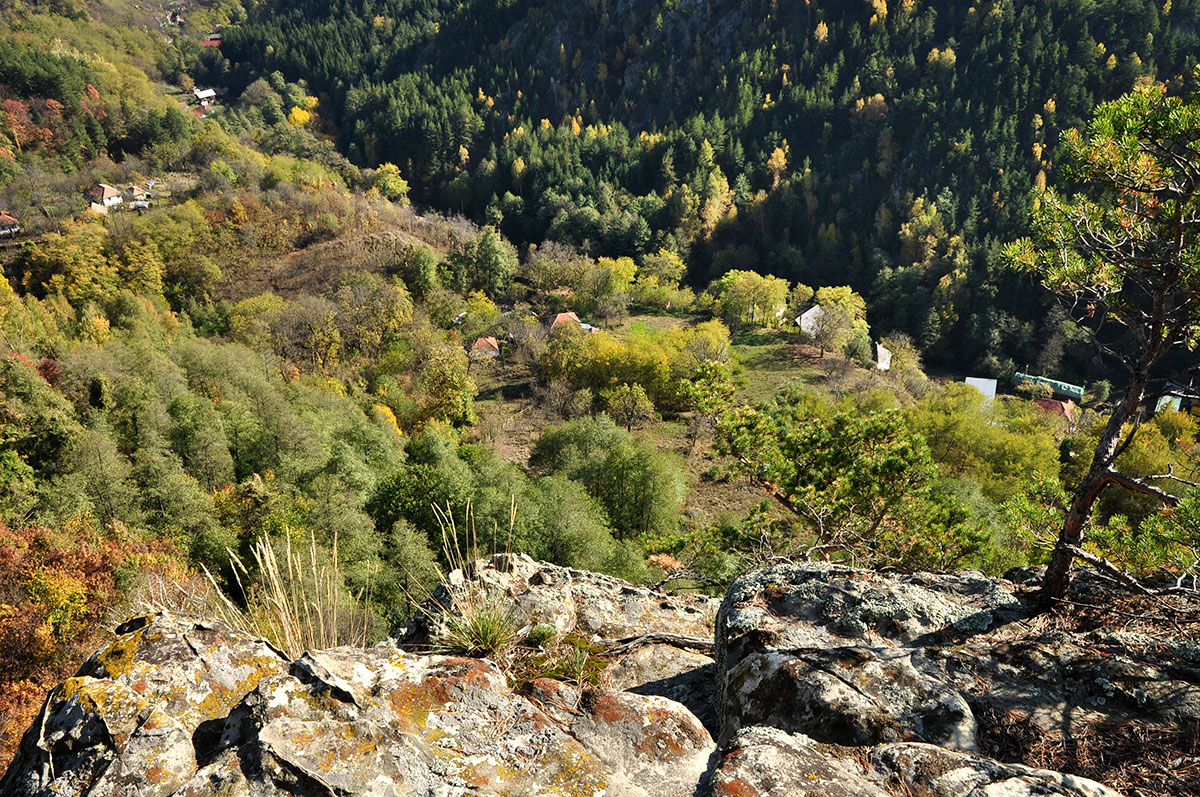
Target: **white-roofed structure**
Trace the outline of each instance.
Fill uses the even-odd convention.
[[[825,311],[818,305],[807,310],[795,319],[796,322],[804,333],[810,335],[815,335],[817,331],[819,320],[825,316]]]
[[[984,396],[985,404],[991,404],[997,395],[998,381],[995,379],[972,377],[968,377],[964,379],[965,383],[974,387]]]
[[[893,353],[881,344],[881,343],[875,342],[876,360],[876,369],[882,371],[889,371]]]

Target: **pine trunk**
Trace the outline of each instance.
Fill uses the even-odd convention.
[[[1125,425],[1134,418],[1144,397],[1147,380],[1144,371],[1139,369],[1132,375],[1123,398],[1111,416],[1097,445],[1090,468],[1075,490],[1043,581],[1041,596],[1043,603],[1051,606],[1064,599],[1070,586],[1071,570],[1074,559],[1070,549],[1082,545],[1087,521],[1091,516],[1096,502],[1109,482],[1109,475],[1121,444]]]

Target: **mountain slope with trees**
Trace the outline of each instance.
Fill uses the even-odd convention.
[[[1056,181],[1061,132],[1086,120],[1094,106],[1155,77],[1181,89],[1196,59],[1200,5],[1190,2],[1032,0],[969,5],[930,0],[786,4],[771,2],[472,2],[453,4],[417,0],[275,3],[249,3],[246,23],[229,28],[220,53],[205,53],[205,78],[241,87],[270,72],[308,80],[321,98],[343,152],[355,163],[397,162],[417,198],[494,224],[518,243],[564,240],[596,255],[641,255],[666,247],[689,259],[694,284],[743,266],[816,285],[848,283],[868,297],[877,329],[910,333],[931,359],[999,376],[1023,369],[1094,380],[1102,370],[1043,296],[998,266],[998,245],[1024,231],[1030,185]]]

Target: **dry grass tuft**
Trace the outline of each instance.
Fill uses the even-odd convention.
[[[488,658],[506,668],[511,662],[511,654],[523,637],[523,630],[519,629],[510,596],[498,586],[471,577],[481,556],[472,508],[468,502],[463,514],[464,522],[461,531],[450,506],[434,508],[441,532],[443,553],[452,573],[456,571],[462,575],[459,582],[443,573],[442,588],[447,594],[437,600],[431,593],[420,600],[410,595],[410,601],[430,624],[433,653]],[[510,539],[516,516],[515,498],[510,505]]]
[[[247,601],[245,608],[239,606],[221,591],[211,573],[205,567],[204,572],[217,598],[213,603],[214,613],[233,628],[265,638],[293,659],[307,651],[342,646],[365,646],[377,631],[376,620],[368,605],[368,589],[352,595],[346,590],[338,559],[338,544],[335,536],[329,562],[324,559],[312,534],[307,551],[294,548],[290,536],[284,534],[282,560],[274,544],[262,537],[251,547],[259,579],[252,582],[249,570],[236,554],[229,552],[236,580]]]

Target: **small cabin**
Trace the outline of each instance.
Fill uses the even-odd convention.
[[[1061,416],[1073,423],[1075,419],[1075,413],[1076,405],[1072,400],[1068,399],[1060,400],[1061,399],[1038,398],[1033,402],[1044,411]]]
[[[119,206],[124,202],[122,193],[119,189],[107,184],[96,184],[84,191],[84,197],[93,203],[108,208]]]
[[[555,314],[549,323],[550,330],[553,331],[564,324],[573,325],[577,327],[581,327],[581,321],[574,312],[568,311]]]
[[[886,371],[890,370],[893,353],[880,343],[875,342],[876,358],[876,369],[880,371]]]
[[[476,359],[494,359],[500,357],[500,348],[496,337],[489,336],[478,338],[470,348],[469,357]]]
[[[13,237],[22,231],[15,216],[7,211],[0,211],[0,237]]]
[[[208,107],[215,99],[216,93],[214,89],[201,89],[197,87],[193,91],[196,101],[203,107]]]
[[[825,311],[818,305],[810,308],[795,319],[796,324],[800,327],[801,331],[806,334],[812,336],[816,336],[819,326],[819,322],[825,316]]]

